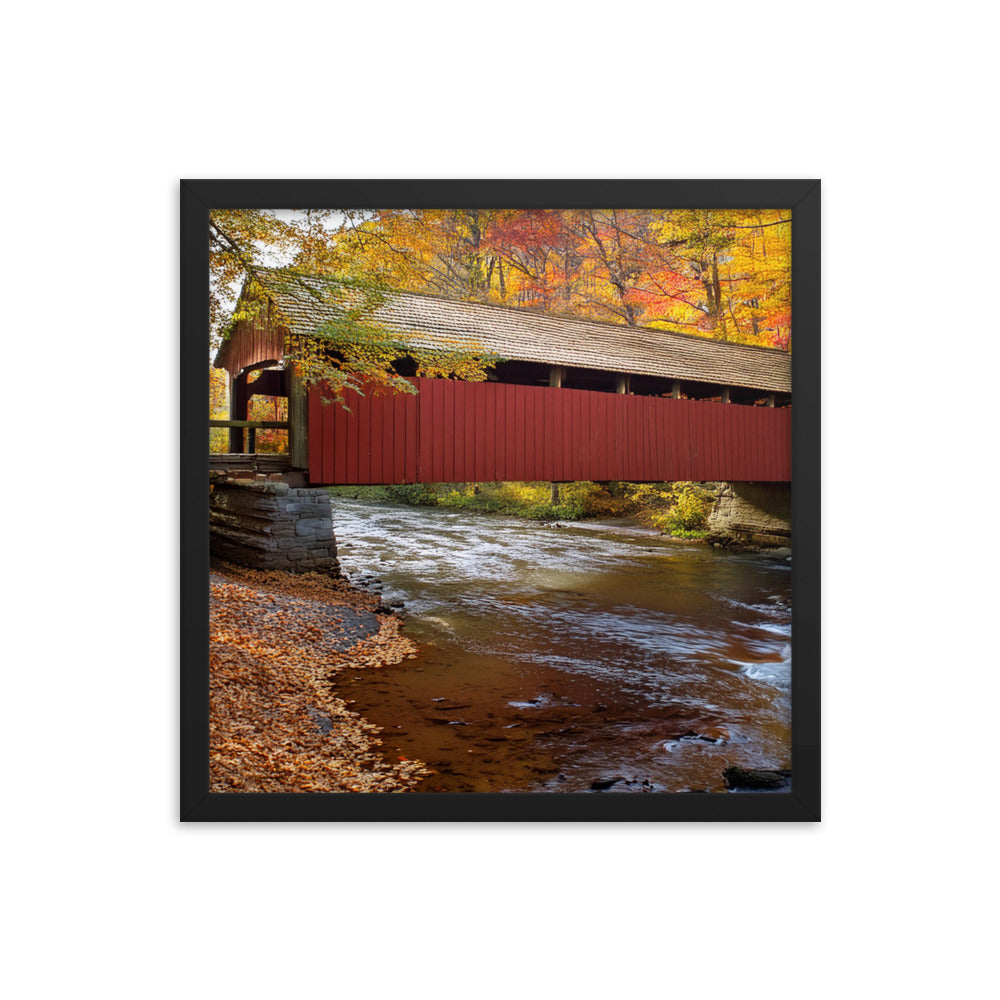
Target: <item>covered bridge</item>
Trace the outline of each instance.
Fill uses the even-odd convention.
[[[336,405],[323,405],[319,386],[307,390],[284,362],[288,336],[307,336],[338,319],[337,308],[324,299],[325,279],[299,274],[293,283],[274,271],[260,275],[268,299],[253,318],[236,323],[214,361],[231,375],[231,420],[212,423],[230,426],[230,455],[212,455],[212,467],[225,468],[247,462],[255,429],[246,419],[251,395],[288,396],[289,455],[256,458],[259,468],[302,471],[311,485],[527,480],[664,481],[674,480],[791,481],[791,358],[787,352],[711,340],[669,331],[624,326],[540,312],[404,292],[392,293],[374,316],[380,326],[414,348],[454,350],[456,346],[501,357],[484,382],[418,378],[411,358],[400,356],[393,367],[412,380],[418,392],[351,398],[351,413]]]

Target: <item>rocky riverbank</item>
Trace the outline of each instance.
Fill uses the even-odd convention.
[[[408,790],[430,772],[419,760],[387,759],[381,750],[380,729],[360,716],[336,690],[336,675],[345,668],[378,668],[395,664],[416,654],[416,646],[400,633],[401,621],[381,604],[377,595],[358,591],[343,580],[317,573],[297,574],[249,570],[220,562],[213,563],[210,581],[210,790],[214,792],[384,792]]]

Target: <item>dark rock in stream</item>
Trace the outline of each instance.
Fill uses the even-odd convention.
[[[729,789],[770,790],[774,790],[789,786],[792,772],[786,769],[746,769],[735,766],[729,766],[723,770],[722,775]]]
[[[698,732],[693,730],[689,730],[682,734],[672,738],[669,742],[681,742],[685,743],[700,742],[712,744],[720,744],[729,741],[729,735],[728,731],[720,727],[711,727],[705,732]]]
[[[591,783],[591,789],[597,791],[607,790],[620,781],[625,780],[620,776],[615,778],[609,779],[596,780]]]

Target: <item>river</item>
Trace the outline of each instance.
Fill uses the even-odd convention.
[[[729,763],[751,768],[790,768],[791,561],[780,556],[735,554],[703,546],[678,543],[624,522],[549,524],[500,516],[334,498],[333,515],[342,568],[353,580],[372,574],[382,582],[384,602],[405,601],[406,633],[421,646],[418,657],[391,668],[342,672],[337,686],[357,711],[384,729],[384,752],[392,758],[422,759],[436,772],[422,783],[421,791],[592,791],[596,782],[618,792],[724,791],[721,772]]]

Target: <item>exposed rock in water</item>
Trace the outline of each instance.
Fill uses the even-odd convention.
[[[620,781],[624,780],[621,776],[609,779],[596,780],[591,783],[591,789],[597,791],[610,789],[614,785]]]
[[[723,770],[722,775],[729,789],[774,790],[789,786],[792,772],[786,769],[769,770],[765,769],[746,769],[735,766],[729,766]]]

